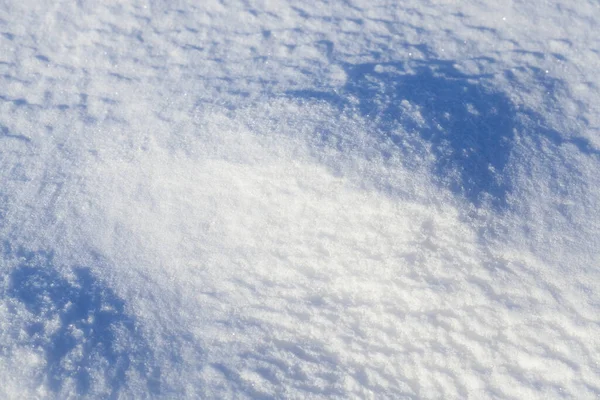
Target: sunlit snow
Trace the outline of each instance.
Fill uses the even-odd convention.
[[[600,30],[600,5],[593,1],[326,1],[7,1],[0,4],[0,399],[134,398],[545,399],[588,399],[600,397]]]

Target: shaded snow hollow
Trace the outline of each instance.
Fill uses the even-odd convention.
[[[600,187],[599,32],[600,8],[595,2],[548,1],[534,6],[526,2],[371,1],[317,2],[205,1],[200,6],[186,1],[48,2],[4,1],[0,11],[0,398],[165,398],[582,399],[600,397]]]

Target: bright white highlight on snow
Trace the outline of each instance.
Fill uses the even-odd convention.
[[[600,229],[598,81],[600,43],[594,35],[600,11],[592,2],[576,6],[556,1],[544,5],[423,2],[288,3],[131,1],[126,4],[91,2],[45,4],[25,1],[0,5],[0,382],[1,398],[282,398],[507,399],[594,398],[600,395]]]

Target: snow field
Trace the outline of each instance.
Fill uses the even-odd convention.
[[[23,1],[3,4],[0,15],[0,269],[0,398],[33,398],[594,398],[600,394],[598,299],[599,266],[598,181],[598,41],[593,34],[598,6],[583,1],[576,7],[555,1],[536,6],[514,1],[502,6],[484,2],[335,3],[207,2],[201,6],[180,2],[43,3]]]

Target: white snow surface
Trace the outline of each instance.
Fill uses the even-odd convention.
[[[283,399],[590,399],[600,397],[600,4],[596,1],[371,0],[321,1],[190,0],[70,1],[0,1],[0,397],[4,399],[272,398]]]

